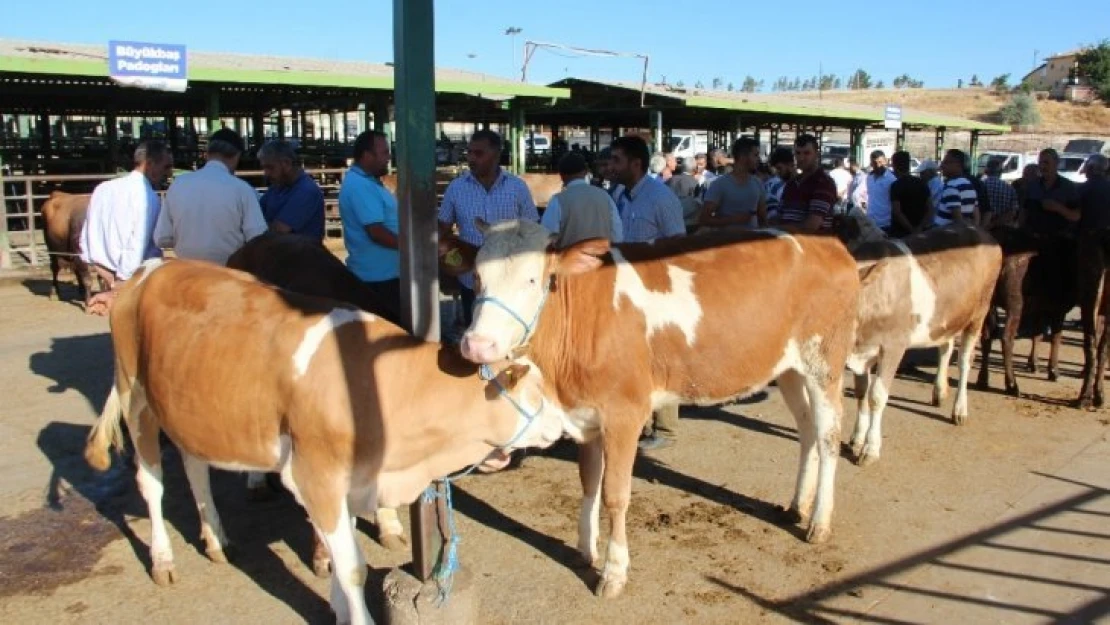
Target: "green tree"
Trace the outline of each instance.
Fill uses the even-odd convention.
[[[992,89],[998,92],[1005,92],[1010,90],[1009,80],[1011,75],[1010,73],[1006,73],[993,78],[990,84]]]
[[[695,82],[695,89],[703,89],[704,87],[703,83],[699,80]]]
[[[723,84],[723,80],[719,77],[714,77],[712,80],[712,88],[715,90],[719,90]]]
[[[727,84],[727,88],[726,88],[728,92],[732,92],[735,91],[734,83],[730,82]]]
[[[1040,124],[1040,116],[1035,99],[1032,95],[1025,93],[1016,93],[1010,101],[998,111],[1003,122],[1011,125],[1034,126]]]
[[[869,74],[861,68],[856,70],[848,79],[848,88],[858,90],[868,89],[872,87],[872,80]]]
[[[685,85],[683,81],[682,80],[678,80],[675,84],[676,87],[680,88],[684,88]]]
[[[1104,40],[1097,45],[1091,46],[1078,56],[1079,74],[1086,79],[1096,91],[1104,103],[1110,106],[1110,40]]]
[[[753,93],[757,90],[758,84],[755,78],[749,75],[744,78],[744,80],[741,87],[741,91],[747,93]],[[780,79],[781,82],[785,79]]]
[[[969,84],[972,87],[981,87],[982,83],[976,74],[971,77]]]
[[[884,81],[880,80],[874,85],[875,90],[876,89],[884,89],[885,85]]]

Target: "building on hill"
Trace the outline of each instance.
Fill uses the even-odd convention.
[[[1069,101],[1092,101],[1095,96],[1094,90],[1089,86],[1079,72],[1078,67],[1078,58],[1084,49],[1076,49],[1070,51],[1050,56],[1046,58],[1044,63],[1023,77],[1022,82],[1031,85],[1034,91],[1047,91],[1053,99]]]

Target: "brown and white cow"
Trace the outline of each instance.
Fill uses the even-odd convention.
[[[509,221],[482,227],[486,237],[476,259],[478,290],[473,322],[461,341],[462,354],[474,362],[493,363],[524,353],[538,366],[575,426],[567,432],[582,444],[578,463],[584,494],[579,527],[579,551],[591,564],[597,557],[600,488],[610,521],[609,545],[597,593],[608,598],[620,594],[627,581],[629,558],[626,521],[638,437],[653,408],[675,403],[712,404],[755,393],[775,379],[797,422],[801,446],[796,492],[790,509],[796,521],[809,524],[807,540],[821,543],[830,537],[836,464],[839,457],[842,375],[854,335],[859,286],[856,264],[837,238],[822,236],[792,236],[784,232],[719,232],[646,244],[609,245],[605,240],[587,240],[557,253],[551,246],[554,238],[545,228],[531,222]]]
[[[376,506],[394,507],[414,501],[432,480],[510,448],[550,445],[563,434],[565,415],[555,402],[545,400],[539,368],[513,363],[487,384],[455,350],[414,338],[392,324],[333,301],[299,295],[263,284],[247,274],[202,262],[151,261],[122,287],[110,315],[116,368],[115,385],[89,440],[85,458],[98,470],[109,466],[108,446],[121,444],[120,421],[125,420],[134,444],[138,483],[151,515],[153,578],[162,585],[177,577],[160,503],[163,491],[158,434],[163,431],[180,450],[199,513],[207,553],[213,561],[224,561],[228,542],[212,500],[207,467],[280,472],[284,484],[305,507],[314,526],[327,545],[333,564],[331,603],[340,623],[371,623],[363,595],[367,567],[353,535],[353,516]]]
[[[41,211],[44,223],[44,237],[49,255],[52,278],[52,297],[60,300],[62,296],[58,277],[63,265],[71,268],[75,276],[82,301],[87,301],[92,283],[92,277],[89,266],[81,258],[80,236],[84,225],[91,196],[87,194],[77,195],[54,190],[43,205]]]
[[[988,311],[1002,260],[1001,249],[989,234],[979,229],[955,225],[931,230],[899,240],[858,241],[848,227],[841,230],[847,246],[859,263],[861,286],[856,339],[848,365],[855,375],[855,394],[858,408],[857,421],[849,444],[860,466],[870,464],[880,459],[882,439],[882,418],[893,380],[907,348],[940,347],[940,355],[933,393],[933,404],[938,407],[948,394],[948,367],[955,345],[959,347],[959,383],[952,414],[954,423],[963,425],[968,415],[967,390],[976,344]],[[845,225],[867,217],[851,213],[845,221]]]

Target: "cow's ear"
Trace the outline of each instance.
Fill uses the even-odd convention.
[[[506,390],[512,390],[527,374],[530,369],[528,364],[513,363],[501,373],[502,383]]]
[[[474,221],[476,227],[479,232],[484,236],[486,235],[490,227],[490,224],[480,217],[476,217]]]
[[[557,273],[563,275],[575,275],[595,270],[602,265],[602,256],[609,252],[610,246],[609,241],[604,238],[595,238],[578,242],[558,253]]]

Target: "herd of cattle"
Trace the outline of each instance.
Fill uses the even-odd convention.
[[[817,543],[830,538],[836,468],[841,442],[843,371],[854,374],[858,416],[849,446],[862,466],[880,459],[882,415],[893,379],[906,349],[930,347],[941,353],[932,399],[938,407],[948,394],[948,363],[958,350],[958,385],[951,417],[959,425],[968,418],[968,385],[977,339],[983,356],[977,386],[986,389],[991,341],[1001,333],[1006,393],[1017,395],[1012,351],[1021,326],[1053,329],[1049,374],[1054,379],[1063,318],[1081,303],[1086,359],[1080,405],[1101,405],[1106,344],[1102,285],[1110,244],[1081,245],[1082,273],[1053,257],[1061,248],[1018,230],[948,226],[900,240],[886,239],[858,212],[838,219],[837,236],[797,235],[779,230],[709,232],[651,244],[620,244],[591,239],[556,252],[549,232],[530,222],[481,223],[486,241],[479,250],[453,239],[440,248],[458,250],[481,284],[472,322],[457,347],[423,343],[376,316],[375,298],[322,244],[292,235],[264,235],[248,243],[224,268],[190,261],[150,261],[124,287],[109,313],[116,367],[114,388],[85,450],[90,465],[105,469],[126,425],[134,444],[139,486],[152,519],[151,557],[155,582],[168,583],[176,576],[161,509],[160,431],[179,447],[199,510],[208,556],[223,562],[228,543],[210,494],[207,467],[276,473],[307,511],[317,535],[317,572],[332,572],[332,606],[340,622],[371,623],[362,591],[366,568],[348,520],[374,509],[384,534],[398,536],[402,529],[391,508],[414,501],[432,480],[474,464],[499,469],[515,448],[551,445],[562,436],[578,441],[582,497],[578,549],[584,558],[602,569],[597,594],[616,597],[627,583],[630,560],[626,524],[638,437],[652,410],[667,404],[715,404],[750,395],[775,381],[798,426],[800,451],[796,489],[787,517],[808,527],[807,540]],[[78,203],[56,195],[46,225],[52,251],[72,251],[75,210],[58,208]],[[598,563],[601,505],[609,518],[608,550]],[[1045,268],[1070,270],[1076,288],[1058,288],[1069,281]]]

